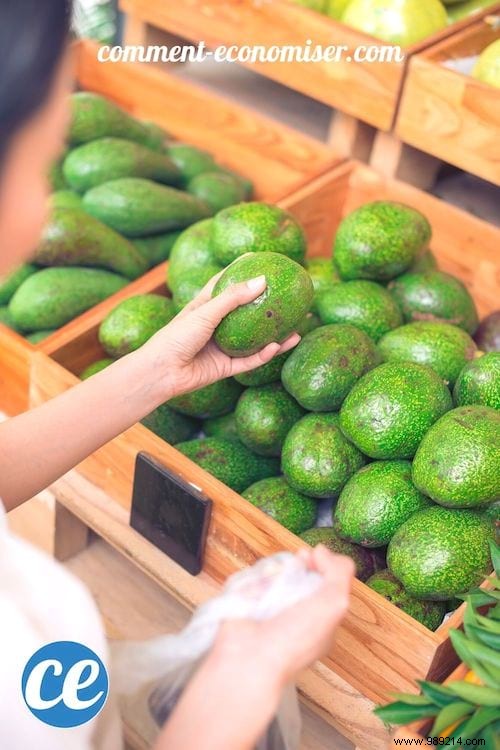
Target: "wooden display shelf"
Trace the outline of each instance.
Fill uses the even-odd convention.
[[[496,5],[497,16],[490,15],[482,18],[451,36],[431,46],[411,59],[396,124],[396,134],[402,141],[500,186],[500,90],[450,68],[445,65],[462,58],[478,55],[486,46],[500,37],[500,5]]]
[[[212,48],[219,45],[262,45],[266,47],[288,45],[304,47],[310,39],[315,46],[346,45],[351,62],[345,58],[339,62],[309,62],[249,63],[248,67],[270,78],[382,130],[390,130],[393,126],[407,65],[412,56],[467,26],[471,19],[465,19],[444,29],[405,49],[405,59],[401,62],[356,62],[353,57],[354,51],[359,46],[387,45],[374,37],[364,34],[326,16],[285,0],[275,0],[260,2],[253,0],[179,0],[175,3],[152,0],[120,0],[120,8],[128,14],[127,43],[144,43],[147,38],[147,25],[168,31],[195,42],[204,41]]]
[[[462,278],[474,295],[481,313],[486,314],[497,304],[498,248],[500,230],[408,185],[383,179],[367,167],[351,162],[322,176],[281,204],[307,225],[310,252],[314,255],[329,255],[335,228],[345,214],[367,201],[386,198],[405,202],[422,211],[430,220],[434,233],[431,245],[442,268]],[[128,512],[135,459],[139,449],[151,453],[172,470],[201,488],[215,502],[206,553],[205,573],[217,581],[259,557],[283,549],[295,550],[301,545],[300,540],[141,425],[136,425],[92,455],[79,466],[79,471]],[[457,662],[448,637],[449,628],[462,623],[463,607],[459,608],[446,623],[433,633],[389,603],[359,581],[355,581],[350,611],[339,631],[335,647],[323,664],[323,670],[336,673],[373,701],[387,700],[389,691],[416,691],[415,678],[443,679]],[[98,320],[94,317],[87,328],[83,328],[49,357],[38,353],[33,359],[31,393],[31,404],[43,403],[77,383],[77,375],[86,365],[103,355],[97,338]],[[148,286],[143,285],[143,291],[165,292],[164,268],[159,267],[150,273]],[[113,301],[109,299],[100,310],[111,309]],[[327,703],[323,710],[331,711]]]
[[[314,177],[341,162],[326,146],[295,131],[258,115],[250,110],[227,101],[145,65],[116,63],[107,65],[99,63],[96,56],[98,47],[90,40],[75,43],[76,75],[78,86],[103,94],[137,117],[154,121],[165,128],[172,136],[185,140],[211,152],[220,162],[236,170],[254,182],[256,199],[273,202],[288,195]],[[0,323],[0,409],[11,416],[27,408],[29,363],[31,355],[36,349],[49,354],[52,350],[53,336],[35,347]],[[66,325],[56,335],[56,342],[65,339],[67,329]]]

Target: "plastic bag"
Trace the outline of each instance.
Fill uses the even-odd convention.
[[[180,696],[202,660],[212,647],[220,624],[229,619],[267,620],[312,594],[321,583],[321,575],[309,570],[297,556],[284,552],[259,561],[253,566],[236,573],[228,579],[220,595],[208,601],[197,610],[188,624],[179,634],[160,637],[141,643],[116,643],[112,647],[113,681],[115,689],[121,697],[122,711],[140,716],[141,730],[146,740],[153,742],[158,731],[174,708]],[[278,712],[266,734],[258,744],[255,750],[299,750],[301,723],[295,687],[290,685],[283,693]]]

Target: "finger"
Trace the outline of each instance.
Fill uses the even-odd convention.
[[[264,275],[230,286],[220,294],[212,298],[198,308],[198,313],[203,316],[204,321],[209,323],[214,329],[221,321],[224,317],[237,308],[254,300],[263,293],[266,288],[267,283]]]
[[[246,357],[236,358],[231,359],[231,374],[232,376],[252,370],[267,363],[277,355],[280,351],[280,345],[274,342],[269,344],[257,353]]]
[[[280,348],[278,354],[284,353],[295,347],[301,341],[301,337],[297,332],[293,333],[286,339],[280,344]]]

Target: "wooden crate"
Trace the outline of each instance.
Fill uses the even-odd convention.
[[[492,22],[494,16],[487,16],[462,29],[452,36],[438,42],[411,59],[397,119],[396,132],[402,141],[496,184],[500,186],[500,91],[492,86],[478,81],[445,66],[446,63],[460,58],[479,54],[487,45],[500,37],[500,27]]]
[[[97,59],[97,46],[88,40],[75,44],[76,76],[79,86],[105,95],[136,116],[157,122],[176,138],[183,139],[209,151],[221,162],[250,178],[254,182],[256,199],[273,202],[288,195],[294,190],[341,161],[325,146],[293,130],[258,115],[250,110],[227,101],[145,65],[135,64],[100,64]],[[29,362],[32,351],[39,350],[51,354],[53,337],[35,347],[0,323],[0,410],[13,415],[27,408]],[[65,326],[57,335],[56,342],[65,339],[68,328]],[[68,324],[78,331],[79,319]],[[82,321],[88,321],[90,317],[84,316]]]
[[[407,202],[427,215],[434,229],[432,245],[442,268],[462,278],[474,294],[481,313],[489,312],[497,302],[498,257],[497,252],[500,230],[407,185],[383,179],[363,165],[352,162],[331,171],[281,203],[306,225],[312,255],[329,255],[334,231],[343,215],[369,200],[386,198]],[[217,581],[259,557],[284,548],[294,550],[300,546],[300,540],[161,440],[141,425],[136,425],[98,451],[79,466],[81,473],[125,509],[129,510],[135,457],[139,449],[148,451],[177,473],[200,487],[215,502],[207,548],[205,572]],[[334,671],[373,701],[385,700],[391,690],[416,690],[415,678],[442,679],[452,670],[456,659],[448,638],[449,628],[461,623],[463,608],[459,608],[446,624],[433,633],[359,582],[355,581],[349,613],[340,629],[334,650],[324,662],[326,669]],[[77,383],[76,373],[103,354],[97,339],[98,320],[95,316],[74,338],[66,340],[51,357],[38,355],[33,359],[31,394],[31,403],[36,406]],[[164,291],[164,267],[150,271],[148,285],[142,285],[143,291]],[[103,313],[114,304],[109,299],[101,309]]]
[[[128,15],[130,25],[126,41],[132,43],[143,43],[146,39],[146,23],[196,42],[205,41],[210,48],[220,45],[304,46],[308,40],[324,47],[331,45],[346,45],[349,49],[346,54],[352,57],[354,49],[362,45],[385,45],[380,40],[357,31],[328,17],[285,0],[273,0],[261,2],[254,0],[180,0],[174,3],[151,0],[120,0],[120,6]],[[289,62],[248,64],[253,70],[382,130],[390,130],[393,125],[408,60],[416,53],[466,27],[471,21],[467,19],[448,27],[404,50],[406,56],[403,62],[358,63],[354,60],[329,63],[311,63]]]

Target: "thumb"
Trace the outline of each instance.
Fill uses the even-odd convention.
[[[224,317],[237,308],[248,303],[253,301],[265,291],[267,284],[265,276],[263,275],[231,286],[195,310],[205,324],[209,324],[212,329],[216,328]]]

